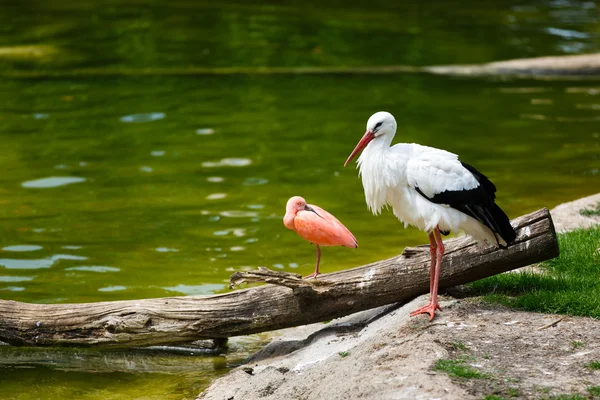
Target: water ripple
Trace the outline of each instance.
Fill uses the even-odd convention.
[[[258,213],[250,211],[238,210],[231,210],[229,211],[223,211],[219,213],[221,216],[234,218],[247,217],[254,217],[258,216]]]
[[[162,112],[154,112],[150,113],[134,114],[123,116],[120,119],[121,122],[130,123],[141,123],[150,122],[163,119],[166,117],[166,114]]]
[[[38,245],[13,245],[11,246],[7,246],[1,249],[4,251],[17,252],[24,252],[37,251],[43,249],[43,247]]]
[[[163,247],[159,247],[155,249],[155,251],[160,252],[179,252],[179,249],[173,248]]]
[[[210,128],[199,128],[201,129],[197,129],[196,132],[197,135],[210,135],[214,134],[214,129]]]
[[[218,236],[222,236],[229,235],[231,232],[234,236],[238,237],[242,237],[246,235],[246,229],[242,228],[235,228],[231,229],[227,229],[213,232],[214,235]]]
[[[569,39],[585,39],[591,36],[587,33],[573,30],[561,29],[552,27],[548,27],[544,30],[549,34]]]
[[[38,259],[0,259],[0,265],[7,269],[44,269],[51,268],[57,261],[62,260],[87,260],[87,257],[65,254],[58,254],[52,256],[48,258]]]
[[[24,287],[10,286],[0,289],[0,290],[17,291],[24,291],[25,289]]]
[[[115,285],[117,286],[111,286],[100,288],[97,290],[103,292],[122,291],[128,288],[125,286]]]
[[[268,179],[255,177],[252,177],[248,178],[242,183],[247,186],[259,185],[263,185],[267,183],[268,183]]]
[[[44,259],[34,259],[30,260],[12,259],[0,259],[0,265],[7,269],[20,269],[24,270],[35,269],[44,269],[52,267],[56,261],[49,258]]]
[[[219,161],[215,162],[203,162],[202,165],[204,167],[219,167],[224,166],[241,167],[250,165],[253,161],[251,159],[243,158],[224,158]]]
[[[177,286],[163,287],[163,289],[176,292],[182,293],[188,295],[207,295],[212,294],[217,291],[225,288],[225,284],[212,284],[192,285],[178,284]]]
[[[86,181],[86,178],[80,177],[49,177],[28,181],[23,182],[20,186],[27,188],[50,188],[68,185],[70,184],[83,182]]]
[[[77,267],[73,267],[65,268],[65,271],[75,271],[96,272],[102,273],[109,272],[119,272],[120,270],[119,268],[107,266],[75,266]]]
[[[214,200],[221,199],[225,198],[227,195],[226,193],[214,193],[207,196],[206,199],[210,200]]]
[[[19,276],[0,276],[0,282],[17,282],[32,281],[34,278],[35,277]]]

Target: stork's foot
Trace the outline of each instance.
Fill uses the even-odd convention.
[[[439,305],[436,300],[435,304],[431,302],[430,303],[410,313],[410,316],[413,317],[420,314],[428,313],[430,317],[430,321],[432,321],[435,315],[435,311],[437,310],[442,311],[441,307]]]
[[[319,274],[318,272],[314,272],[302,278],[305,280],[313,278],[316,279]]]

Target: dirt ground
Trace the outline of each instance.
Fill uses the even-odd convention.
[[[198,398],[231,400],[248,399],[480,399],[487,398],[550,399],[566,395],[592,399],[586,388],[600,385],[600,370],[588,368],[589,363],[600,361],[600,321],[587,318],[520,312],[482,303],[475,299],[444,301],[444,310],[432,324],[423,316],[409,319],[408,311],[427,301],[424,295],[412,302],[391,311],[381,308],[354,320],[345,319],[304,327],[304,332],[289,331],[255,356],[252,360],[216,382]],[[482,377],[451,377],[448,372],[434,369],[438,360],[457,360],[472,371],[480,373]],[[375,322],[364,322],[375,317]]]
[[[586,388],[600,385],[600,370],[588,368],[589,363],[600,361],[600,321],[588,318],[562,316],[514,311],[497,306],[490,306],[473,299],[460,302],[452,312],[453,316],[463,329],[449,329],[445,326],[432,326],[428,335],[446,349],[451,359],[467,359],[466,364],[488,377],[477,379],[454,378],[453,383],[477,398],[484,398],[489,395],[496,395],[503,398],[544,399],[562,395],[579,395],[584,398],[593,398]],[[554,325],[547,326],[554,321],[560,321]]]

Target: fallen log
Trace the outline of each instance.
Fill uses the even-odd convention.
[[[293,275],[265,270],[232,276],[232,283],[243,281],[263,281],[276,283],[217,295],[180,297],[74,304],[34,304],[0,300],[0,341],[15,345],[42,346],[84,346],[133,347],[176,344],[202,339],[224,338],[319,322],[390,303],[406,301],[429,291],[429,253],[427,245],[414,248],[407,248],[401,255],[361,267],[320,276],[318,280],[305,281]],[[507,249],[479,248],[468,236],[445,240],[446,254],[441,271],[440,288],[447,288],[556,257],[559,252],[555,231],[548,209],[542,209],[511,221],[517,232],[516,242]]]

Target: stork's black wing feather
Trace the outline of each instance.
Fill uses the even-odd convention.
[[[434,194],[432,197],[428,197],[417,187],[415,188],[419,194],[436,204],[445,204],[474,218],[482,223],[499,235],[509,244],[513,242],[516,236],[515,232],[511,225],[508,217],[498,205],[494,203],[496,189],[495,185],[483,174],[470,165],[461,162],[462,166],[470,172],[478,181],[479,185],[473,189],[463,190],[449,190]]]

